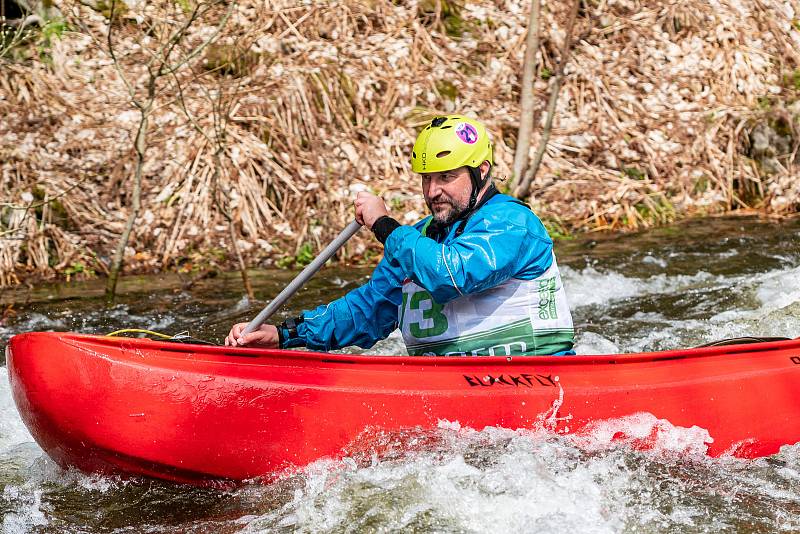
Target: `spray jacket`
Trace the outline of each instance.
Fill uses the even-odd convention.
[[[367,283],[333,302],[305,312],[292,337],[283,329],[283,347],[305,346],[311,349],[326,351],[352,345],[368,348],[400,327],[410,355],[469,355],[554,354],[570,353],[574,336],[572,321],[553,251],[553,243],[539,219],[527,206],[507,195],[496,194],[483,204],[465,221],[456,222],[433,237],[428,237],[431,216],[412,226],[398,226],[386,239],[383,258]]]

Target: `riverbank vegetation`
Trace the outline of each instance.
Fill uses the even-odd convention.
[[[407,160],[417,129],[436,113],[465,112],[485,120],[496,144],[496,175],[502,188],[514,190],[510,182],[520,114],[519,101],[530,2],[518,0],[227,1],[57,0],[40,5],[21,4],[20,16],[3,24],[0,58],[0,287],[40,277],[86,277],[110,272],[117,247],[124,272],[179,271],[201,276],[219,269],[305,263],[352,218],[351,201],[364,188],[382,194],[401,223],[415,221],[426,211]],[[582,0],[552,130],[527,200],[557,236],[583,231],[636,229],[690,216],[745,210],[779,215],[800,212],[800,129],[800,5],[797,1],[681,0]],[[558,67],[570,2],[542,3],[531,159],[540,143],[549,81]],[[381,247],[364,231],[340,255],[344,261],[374,261]]]

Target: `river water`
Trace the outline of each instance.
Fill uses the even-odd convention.
[[[704,434],[643,417],[629,422],[628,435],[647,435],[655,423],[665,430],[652,450],[638,451],[623,443],[609,444],[600,436],[581,439],[522,429],[462,429],[457,421],[442,422],[431,440],[423,436],[388,436],[399,444],[383,457],[323,459],[270,485],[248,485],[230,490],[201,489],[141,479],[129,480],[92,476],[58,468],[33,441],[14,408],[3,359],[0,375],[0,510],[4,532],[317,532],[433,531],[438,532],[800,532],[800,445],[788,446],[772,457],[749,461],[728,458],[708,459],[702,452]],[[607,353],[645,351],[692,346],[719,339],[747,335],[800,337],[800,220],[776,221],[736,218],[692,221],[639,234],[603,236],[558,242],[557,252],[577,328],[578,353]],[[5,312],[0,327],[0,345],[15,333],[36,330],[67,330],[98,334],[125,327],[147,328],[173,333],[188,329],[196,337],[220,341],[231,323],[251,317],[262,303],[250,307],[242,301],[237,275],[225,275],[184,289],[175,277],[126,278],[118,304],[109,309],[101,302],[102,283],[84,283],[5,292],[0,297]],[[320,274],[289,305],[286,316],[339,295],[365,281],[370,271],[329,269]],[[258,298],[270,298],[291,279],[293,272],[258,272],[255,276]],[[402,352],[402,341],[394,335],[366,353],[396,354]]]

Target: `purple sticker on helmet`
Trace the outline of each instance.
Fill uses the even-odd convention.
[[[478,133],[475,127],[468,123],[462,122],[456,126],[456,133],[459,138],[464,142],[468,144],[474,144],[478,139]]]

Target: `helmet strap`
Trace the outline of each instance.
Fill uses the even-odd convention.
[[[491,172],[491,166],[488,170],[485,177],[481,177],[481,172],[480,167],[475,167],[467,166],[471,179],[472,189],[468,206],[463,215],[471,213],[474,209],[477,203],[478,196],[481,191],[489,180]]]

